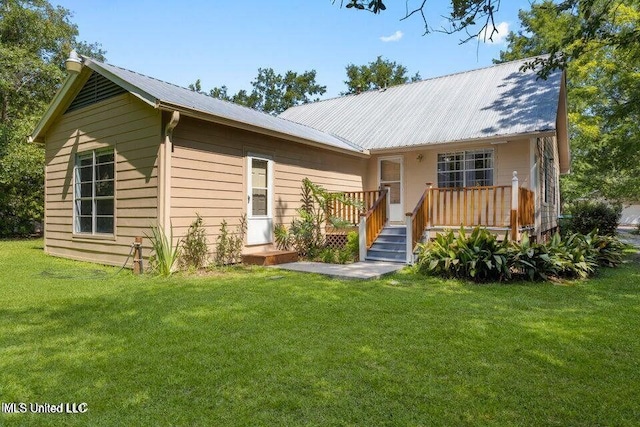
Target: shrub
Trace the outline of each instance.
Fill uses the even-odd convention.
[[[288,240],[283,234],[280,239],[283,245],[287,242],[303,257],[312,258],[324,247],[325,241],[323,231],[327,224],[331,224],[337,228],[343,227],[349,223],[331,215],[331,207],[336,200],[347,206],[358,206],[359,202],[349,199],[343,194],[329,192],[321,186],[313,183],[305,177],[302,181],[301,194],[301,206],[297,211],[299,217],[293,220],[289,229]],[[276,242],[278,245],[278,238],[276,233]],[[276,230],[279,234],[283,230]]]
[[[240,222],[236,229],[236,233],[229,233],[226,220],[222,221],[219,234],[217,238],[215,258],[214,261],[216,266],[220,266],[233,264],[241,262],[242,258],[242,251],[247,228],[246,215],[243,214],[240,219]]]
[[[615,267],[622,263],[622,259],[624,246],[616,237],[610,236],[602,236],[593,232],[586,236],[585,237],[585,244],[589,245],[591,249],[591,253],[596,263],[600,266]]]
[[[346,264],[354,261],[355,259],[352,253],[346,248],[343,249],[338,251],[337,254],[337,262],[340,264]]]
[[[360,259],[359,258],[359,235],[356,231],[352,231],[347,234],[347,242],[343,251],[347,252],[353,261]]]
[[[564,235],[568,235],[578,233],[586,235],[595,230],[601,235],[614,236],[619,223],[622,209],[621,205],[614,205],[600,201],[579,201],[574,204],[570,210],[571,215],[565,225],[566,230],[562,230]]]
[[[276,224],[274,228],[274,235],[277,248],[281,250],[289,250],[291,243],[291,239],[288,231],[283,224]]]
[[[451,231],[437,235],[433,241],[419,245],[419,255],[418,268],[424,273],[473,280],[477,282],[488,280],[507,280],[520,277],[530,280],[546,280],[550,277],[579,278],[587,278],[597,271],[598,266],[614,267],[622,263],[623,246],[615,237],[598,235],[594,232],[584,235],[577,233],[563,237],[558,232],[546,243],[532,243],[525,232],[520,242],[510,242],[506,239],[502,242],[498,242],[495,236],[486,230],[477,228],[467,237],[462,228],[457,236]]]
[[[173,247],[173,231],[171,226],[169,237],[161,225],[151,227],[151,235],[144,234],[152,243],[153,253],[149,260],[151,270],[162,276],[170,276],[176,269],[177,262],[180,256],[180,248],[181,242],[180,238]]]
[[[541,279],[546,280],[551,276],[557,274],[557,270],[551,261],[546,244],[532,243],[527,233],[523,233],[520,242],[513,242],[509,245],[508,258],[508,264],[515,274],[532,281]]]
[[[35,144],[12,143],[0,150],[0,237],[29,236],[34,230],[34,222],[42,222],[44,211],[44,150]]]
[[[591,249],[585,242],[583,234],[575,233],[567,236],[563,239],[557,232],[547,244],[550,261],[560,277],[577,278],[586,278],[595,272],[597,265]]]
[[[203,224],[203,220],[196,212],[196,218],[191,224],[182,245],[182,253],[180,261],[183,268],[191,268],[199,269],[205,266],[208,258],[208,244],[206,236],[206,230]]]
[[[451,230],[443,234],[439,233],[433,241],[419,245],[419,269],[425,273],[441,275],[447,277],[468,278],[477,282],[492,280],[502,280],[510,278],[510,270],[507,262],[509,241],[505,240],[499,243],[495,235],[483,228],[476,227],[468,237],[462,227],[456,236]]]
[[[320,260],[324,263],[334,263],[336,258],[336,254],[334,249],[327,247],[322,250],[319,254],[319,256]]]

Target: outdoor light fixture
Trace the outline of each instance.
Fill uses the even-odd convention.
[[[82,66],[82,60],[75,50],[71,50],[69,57],[65,62],[66,70],[70,73],[76,74],[81,72]]]
[[[423,154],[421,153],[419,154],[418,155],[416,159],[418,160],[418,162],[422,162],[423,158]]]

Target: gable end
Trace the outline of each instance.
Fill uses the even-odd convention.
[[[98,73],[93,72],[78,94],[65,112],[65,114],[110,98],[126,92],[126,90]]]

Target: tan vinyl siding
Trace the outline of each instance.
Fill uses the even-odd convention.
[[[194,119],[183,116],[173,134],[174,150],[172,156],[171,218],[176,235],[184,235],[198,212],[207,227],[207,238],[213,251],[221,222],[226,219],[232,233],[246,209],[246,159],[249,154],[267,155],[273,159],[274,170],[273,207],[274,223],[289,224],[300,204],[300,188],[302,179],[306,177],[332,191],[361,191],[363,187],[362,179],[367,165],[366,160],[303,145]]]
[[[161,114],[127,93],[91,105],[60,116],[46,133],[45,248],[48,254],[106,264],[121,265],[125,260],[135,236],[142,236],[157,219],[157,156],[161,135]],[[76,154],[101,148],[114,148],[116,154],[115,177],[116,181],[115,196],[115,217],[114,236],[100,237],[73,234],[73,170]]]
[[[427,182],[431,182],[437,188],[437,164],[438,154],[450,152],[456,152],[468,150],[490,149],[494,151],[494,185],[511,185],[513,170],[518,172],[519,183],[521,187],[530,188],[530,172],[529,139],[521,139],[507,142],[499,141],[495,144],[473,144],[441,145],[433,148],[393,153],[386,153],[380,156],[372,156],[369,161],[369,165],[366,182],[366,190],[378,189],[378,162],[380,157],[399,156],[403,157],[404,174],[403,175],[405,212],[412,211],[425,190]],[[417,158],[422,155],[421,161]]]

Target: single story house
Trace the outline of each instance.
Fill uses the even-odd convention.
[[[485,68],[293,107],[276,117],[186,89],[135,72],[86,57],[70,57],[77,70],[70,73],[31,136],[34,141],[44,144],[46,152],[44,233],[47,254],[107,264],[122,265],[135,238],[149,232],[151,225],[172,226],[176,236],[184,235],[197,213],[205,220],[210,244],[214,243],[222,220],[226,220],[232,230],[244,213],[248,222],[245,253],[272,250],[274,243],[273,228],[276,223],[289,224],[299,206],[301,180],[306,177],[333,192],[345,192],[366,203],[354,217],[339,205],[334,212],[360,225],[365,257],[405,260],[415,242],[437,228],[481,225],[500,230],[528,231],[538,237],[556,228],[559,209],[558,178],[569,170],[570,157],[567,124],[565,74],[559,71],[541,81],[533,71],[520,71],[524,61],[504,63]],[[406,238],[384,244],[385,227]]]

